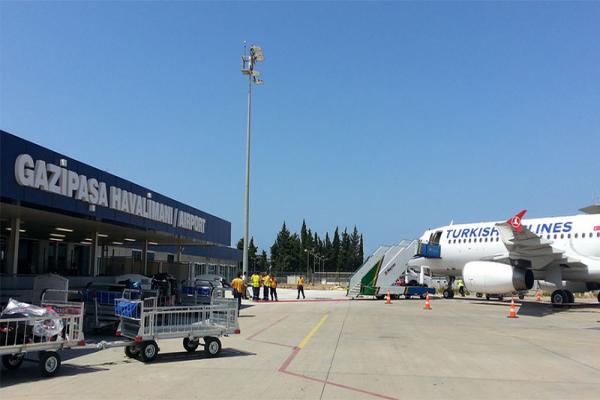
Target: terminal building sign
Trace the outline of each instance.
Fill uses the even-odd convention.
[[[206,220],[202,217],[185,212],[138,194],[130,192],[115,186],[107,187],[106,183],[95,178],[91,178],[60,166],[40,160],[34,160],[30,154],[20,154],[15,160],[15,178],[19,185],[41,190],[79,200],[94,205],[105,207],[196,232],[205,233]]]

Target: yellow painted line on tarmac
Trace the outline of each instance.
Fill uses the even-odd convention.
[[[304,338],[297,347],[298,349],[302,349],[316,333],[328,318],[329,314],[325,314],[320,320]]]

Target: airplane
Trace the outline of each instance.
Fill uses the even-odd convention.
[[[551,302],[555,304],[574,303],[574,292],[600,290],[600,204],[580,209],[584,214],[524,220],[525,209],[506,221],[451,225],[428,230],[421,236],[417,253],[408,263],[409,268],[428,267],[433,275],[448,276],[448,287],[443,292],[444,298],[453,298],[452,284],[457,276],[462,276],[467,290],[483,294],[501,294],[531,289],[536,279],[542,287],[552,287]],[[600,303],[600,292],[597,299]]]

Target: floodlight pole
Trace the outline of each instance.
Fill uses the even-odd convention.
[[[263,80],[259,79],[260,73],[254,69],[256,62],[265,60],[261,48],[257,46],[252,45],[250,48],[250,54],[246,56],[246,48],[244,45],[244,54],[242,57],[242,73],[248,75],[247,119],[246,140],[246,157],[245,180],[244,215],[244,231],[243,254],[243,259],[242,272],[245,279],[248,274],[249,221],[249,208],[250,186],[250,157],[251,135],[251,117],[252,95],[252,84],[261,84]]]
[[[248,78],[247,113],[246,145],[246,155],[245,178],[245,191],[244,214],[244,235],[243,258],[243,276],[247,278],[248,272],[248,257],[249,235],[249,207],[250,163],[251,124],[251,115],[252,93],[252,77],[250,74]]]

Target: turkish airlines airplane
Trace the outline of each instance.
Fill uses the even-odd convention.
[[[487,222],[472,224],[449,225],[425,231],[421,238],[418,254],[407,263],[409,267],[429,267],[433,275],[450,277],[448,287],[443,293],[445,298],[453,298],[452,283],[457,276],[462,276],[468,290],[484,294],[503,294],[532,288],[535,280],[541,280],[540,285],[555,289],[550,297],[553,304],[574,303],[573,293],[600,289],[600,205],[593,205],[580,210],[585,214],[578,215],[525,220],[525,209],[505,222]],[[600,292],[597,299],[600,303]]]

